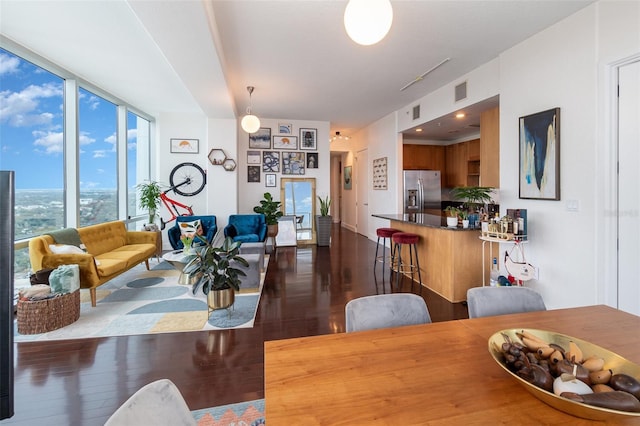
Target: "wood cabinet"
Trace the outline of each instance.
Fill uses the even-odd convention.
[[[499,119],[499,106],[481,113],[480,121],[480,185],[499,188],[500,184],[500,160]]]
[[[443,173],[445,166],[445,147],[436,145],[403,144],[403,170],[419,170],[423,169],[432,170],[439,170]]]

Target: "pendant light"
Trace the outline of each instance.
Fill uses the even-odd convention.
[[[251,96],[254,90],[254,86],[247,86],[247,90],[249,93],[250,100],[250,104],[247,110],[247,115],[244,116],[241,121],[241,126],[244,131],[250,134],[254,133],[258,131],[260,127],[260,122],[259,118],[251,113],[252,104],[251,101]]]
[[[344,15],[344,23],[346,31],[350,38],[356,43],[367,46],[375,44],[382,40],[390,30],[393,19],[393,12],[390,0],[350,0],[346,7]]]

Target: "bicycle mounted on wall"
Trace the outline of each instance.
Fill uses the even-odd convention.
[[[202,191],[206,183],[206,173],[201,167],[194,163],[186,162],[174,167],[170,174],[169,181],[170,187],[161,193],[160,198],[163,203],[171,214],[171,218],[165,221],[162,217],[160,218],[161,224],[161,230],[164,230],[167,224],[174,220],[179,216],[191,216],[194,214],[191,207],[169,197],[166,193],[173,191],[177,194],[187,197],[196,195]]]

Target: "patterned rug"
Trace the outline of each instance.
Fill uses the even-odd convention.
[[[254,426],[265,425],[264,406],[264,399],[251,401],[191,411],[199,426],[237,426],[241,425]]]
[[[150,260],[151,271],[147,271],[143,263],[97,288],[97,306],[92,308],[88,290],[81,290],[81,303],[79,320],[65,327],[42,334],[22,335],[17,332],[17,325],[14,321],[14,341],[19,342],[42,340],[54,340],[177,332],[253,327],[255,316],[260,298],[266,272],[261,273],[259,286],[237,292],[234,304],[231,309],[212,311],[209,317],[205,294],[201,293],[193,295],[191,286],[178,284],[179,272],[167,262]],[[265,259],[265,272],[268,261],[268,255]]]

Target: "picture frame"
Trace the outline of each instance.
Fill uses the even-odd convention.
[[[288,135],[292,134],[292,125],[288,123],[279,123],[278,126],[278,133],[280,134],[284,134]]]
[[[305,153],[298,151],[296,152],[282,152],[282,175],[305,175]]]
[[[318,157],[318,153],[316,152],[312,152],[314,153],[308,152],[310,153],[306,153],[306,168],[309,169],[315,169],[319,168]]]
[[[170,138],[170,153],[178,153],[199,154],[199,139],[188,139]]]
[[[292,215],[285,215],[278,218],[278,233],[275,238],[277,247],[292,246],[297,246],[296,216]]]
[[[263,172],[280,172],[280,152],[276,151],[263,151],[262,162],[262,168]]]
[[[273,136],[273,149],[297,150],[297,136]]]
[[[548,110],[525,116],[519,118],[519,199],[560,200],[560,108],[553,108]]]
[[[264,128],[260,127],[258,131],[252,134],[249,134],[249,149],[271,149],[271,128]]]
[[[253,165],[257,164],[261,164],[261,155],[260,151],[247,151],[247,164],[251,164]]]
[[[276,187],[276,175],[274,174],[265,174],[265,186],[268,187]]]
[[[309,128],[302,128],[299,130],[300,136],[300,149],[303,150],[313,150],[313,151],[317,150],[317,129]]]
[[[343,175],[344,175],[343,185],[343,189],[347,190],[351,190],[352,188],[352,166],[345,166]]]
[[[253,166],[249,165],[248,167],[247,165],[247,182],[252,183],[259,183],[260,181],[260,166]]]
[[[373,190],[387,190],[387,157],[381,157],[383,158],[373,159]]]

